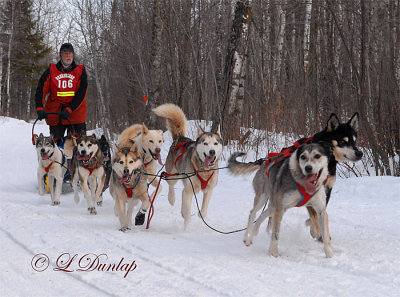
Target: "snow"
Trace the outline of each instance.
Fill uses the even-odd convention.
[[[283,219],[279,244],[280,257],[274,258],[267,254],[269,239],[264,223],[252,247],[246,247],[242,242],[243,232],[223,235],[209,229],[197,215],[196,203],[192,203],[192,221],[187,231],[183,229],[179,199],[173,208],[167,201],[167,184],[163,181],[163,189],[155,204],[155,214],[147,231],[143,225],[125,233],[118,231],[119,223],[113,212],[113,201],[107,189],[103,206],[98,208],[97,216],[89,215],[83,195],[79,205],[74,205],[72,192],[61,196],[61,206],[50,206],[50,195],[38,196],[36,180],[37,161],[35,150],[31,143],[32,123],[0,116],[0,163],[1,173],[0,244],[1,250],[0,273],[0,296],[237,296],[400,296],[400,177],[370,177],[338,179],[334,187],[328,211],[334,258],[326,259],[322,244],[313,240],[304,224],[308,214],[304,208],[289,209]],[[213,194],[206,220],[212,226],[224,232],[244,228],[253,202],[252,176],[233,177],[225,170],[220,170],[219,183]],[[98,263],[116,265],[109,271],[78,271],[80,267],[95,259],[94,254],[99,256]],[[46,254],[51,262],[44,272],[36,272],[33,267],[39,253]],[[34,132],[48,134],[47,125],[38,123]],[[162,154],[165,159],[169,141],[168,137]],[[57,271],[53,268],[67,267],[71,272]],[[178,182],[176,192],[179,198],[182,186]],[[128,265],[135,270],[126,272]]]

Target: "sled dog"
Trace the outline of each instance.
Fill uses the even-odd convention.
[[[329,173],[328,178],[325,184],[326,197],[327,205],[330,198],[332,188],[336,179],[336,166],[338,162],[352,161],[356,161],[360,160],[363,154],[356,146],[357,134],[359,126],[359,117],[358,112],[354,114],[347,123],[341,123],[334,112],[330,117],[324,130],[315,134],[310,141],[315,143],[322,142],[329,143],[331,152],[328,156],[328,169]],[[235,174],[245,174],[257,170],[261,172],[266,171],[266,163],[252,163],[241,165],[235,161],[235,158],[231,158],[229,168]],[[257,173],[253,181],[253,186],[255,190],[254,206],[250,213],[249,222],[255,218],[256,213],[264,206],[258,202],[261,198],[262,192],[257,191],[257,183],[264,183],[263,175]],[[313,238],[322,241],[321,234],[317,218],[317,214],[310,204],[307,208],[311,218],[305,222],[310,226],[310,232]],[[234,171],[231,165],[235,165]],[[257,175],[258,177],[256,182]]]
[[[136,146],[130,147],[116,147],[114,156],[112,160],[112,173],[110,185],[110,193],[115,201],[115,211],[119,218],[121,228],[119,230],[124,232],[129,229],[132,219],[133,208],[137,204],[139,200],[142,202],[141,208],[137,214],[135,220],[135,225],[143,225],[145,219],[145,215],[150,205],[147,193],[147,187],[146,178],[141,174],[144,169],[142,158],[142,154],[139,153]],[[128,207],[126,210],[126,203]]]
[[[161,165],[163,165],[161,159],[161,149],[164,141],[163,130],[149,130],[144,123],[142,125],[138,124],[135,124],[125,129],[121,134],[118,139],[119,145],[125,145],[129,146],[133,143],[137,147],[139,152],[144,154],[143,160],[143,164],[145,168],[147,173],[152,174],[147,176],[147,180],[156,188],[159,183],[158,178],[154,178],[157,172],[156,160]],[[150,199],[154,200],[154,196],[155,192],[153,192]],[[158,193],[160,193],[162,188],[160,183]]]
[[[111,161],[111,150],[110,145],[105,136],[103,134],[99,140],[100,151],[101,150],[103,158],[103,165],[105,172],[106,177],[102,191],[102,193],[109,187],[109,183],[111,175],[112,170]],[[103,198],[101,193],[100,197],[101,201],[97,202],[97,205],[100,206],[102,205]]]
[[[86,198],[90,214],[97,214],[94,202],[98,202],[101,201],[100,195],[102,192],[106,176],[103,164],[103,156],[96,136],[94,134],[91,136],[81,135],[77,141],[77,146],[74,150],[70,166],[70,172],[72,179],[72,184],[74,191],[74,197],[75,203],[79,203],[80,199],[78,191],[78,180]]]
[[[182,179],[183,185],[181,213],[184,220],[184,226],[187,227],[190,221],[191,215],[191,202],[193,194],[193,189],[197,194],[201,189],[203,192],[203,200],[200,215],[204,218],[207,214],[208,205],[214,188],[217,184],[218,178],[218,171],[213,169],[218,169],[218,161],[223,149],[223,141],[220,135],[219,127],[217,133],[205,132],[199,127],[197,140],[195,141],[185,137],[187,130],[187,122],[186,117],[181,108],[173,104],[164,104],[152,110],[157,115],[167,120],[167,127],[172,136],[173,142],[169,150],[165,165],[166,171],[171,174],[180,173],[189,173],[196,172],[196,175],[189,178]],[[175,198],[174,186],[178,180],[168,179],[169,188],[168,199],[170,204],[174,206]],[[181,174],[178,178],[185,178]]]
[[[327,122],[325,129],[316,134],[312,138],[312,142],[316,143],[321,142],[329,142],[332,146],[333,154],[330,154],[328,163],[329,175],[327,183],[325,184],[325,188],[327,195],[327,205],[330,199],[332,188],[336,180],[336,167],[338,162],[356,162],[362,159],[363,154],[356,145],[357,135],[359,128],[359,115],[356,111],[347,123],[341,123],[336,114],[332,113]],[[310,233],[312,237],[320,241],[322,240],[316,212],[310,205],[307,209],[311,219],[306,220],[306,225],[310,226]]]
[[[52,205],[59,205],[64,175],[67,169],[66,164],[66,159],[62,151],[56,144],[52,136],[46,137],[41,133],[36,140],[36,150],[39,164],[37,174],[39,195],[44,195],[44,191],[43,187],[44,183],[44,177],[47,173],[48,180],[51,196]]]
[[[328,226],[328,216],[326,212],[326,193],[324,187],[324,183],[328,176],[328,152],[326,148],[319,144],[313,143],[311,144],[303,144],[289,157],[277,163],[272,162],[270,166],[260,168],[254,177],[253,184],[256,194],[256,198],[254,203],[254,207],[250,214],[248,222],[248,227],[245,234],[244,241],[247,246],[251,245],[253,241],[253,237],[257,234],[261,223],[268,217],[272,217],[272,232],[269,253],[276,258],[279,254],[278,249],[278,241],[281,221],[284,213],[287,209],[298,206],[310,205],[316,210],[321,227],[326,257],[332,257],[333,253],[330,244],[330,238]],[[231,156],[229,162],[230,172],[237,173],[249,172],[254,168],[253,164],[238,163],[235,158],[244,154],[236,153]],[[268,202],[267,209],[261,213],[254,223],[257,210],[262,208]]]

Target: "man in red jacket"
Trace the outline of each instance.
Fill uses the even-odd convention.
[[[87,105],[86,99],[87,93],[87,75],[83,65],[77,65],[74,60],[74,50],[72,44],[68,43],[63,43],[60,49],[60,61],[56,64],[51,63],[49,68],[43,73],[39,81],[35,96],[36,110],[39,119],[46,119],[46,123],[49,125],[50,131],[53,135],[59,146],[63,145],[65,131],[68,129],[68,133],[73,131],[69,121],[72,123],[78,136],[86,132],[86,127]],[[50,112],[55,112],[60,114],[47,114]]]

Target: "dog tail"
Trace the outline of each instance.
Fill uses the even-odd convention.
[[[246,155],[246,154],[241,152],[237,152],[233,154],[232,154],[228,161],[228,169],[232,174],[236,175],[240,175],[249,174],[260,168],[261,164],[257,162],[244,163],[240,162],[237,161],[236,158],[239,157]]]
[[[153,111],[156,115],[166,119],[167,121],[167,127],[171,134],[174,140],[182,137],[186,136],[187,129],[187,121],[186,117],[184,113],[180,107],[174,104],[167,103],[159,106],[153,109]]]

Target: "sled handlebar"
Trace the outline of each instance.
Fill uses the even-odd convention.
[[[38,121],[40,120],[41,122],[42,119],[37,118],[34,123],[32,127],[32,142],[35,134],[34,133],[34,128],[37,122]],[[66,120],[70,123],[70,127],[71,126],[75,137],[77,137],[75,128],[71,121],[67,118]],[[54,114],[58,115],[61,113],[57,112],[47,112],[47,114]]]

